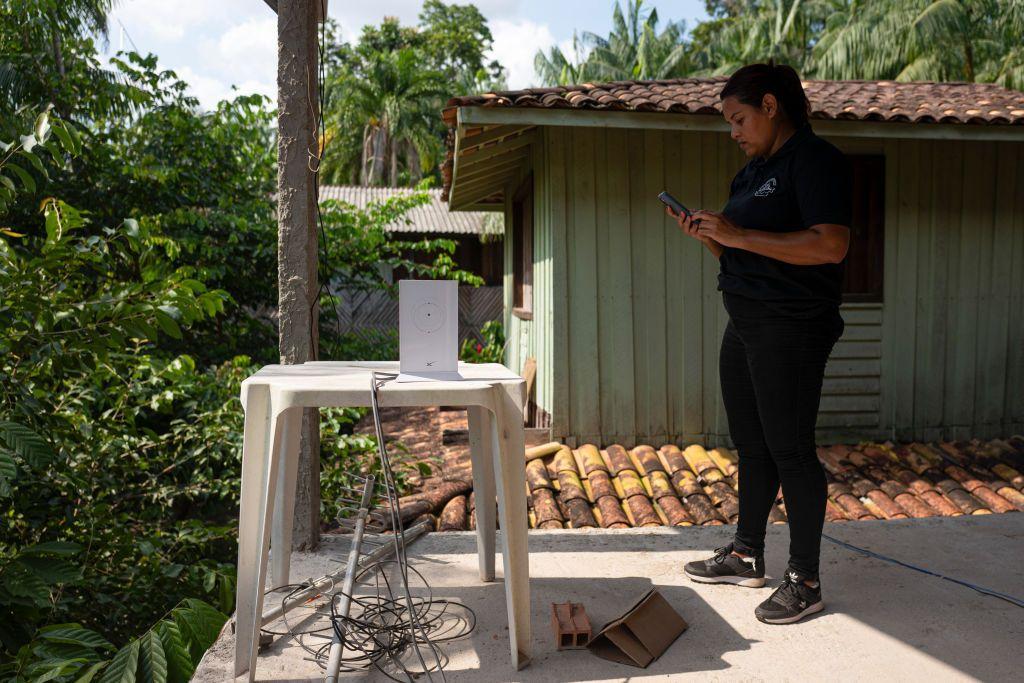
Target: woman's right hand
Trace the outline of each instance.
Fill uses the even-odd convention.
[[[693,220],[690,216],[683,214],[676,214],[669,206],[665,206],[665,210],[666,214],[673,218],[686,235],[696,239],[709,246],[716,243],[711,237],[698,235],[697,226],[698,221]]]

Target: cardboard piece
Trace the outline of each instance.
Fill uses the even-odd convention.
[[[656,589],[652,588],[621,616],[607,623],[586,645],[597,656],[621,663],[645,668],[665,651],[688,626],[684,619],[680,616]]]

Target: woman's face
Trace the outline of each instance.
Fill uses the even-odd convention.
[[[734,95],[722,99],[723,115],[731,128],[731,136],[739,145],[747,157],[766,156],[770,151],[776,137],[780,120],[778,102],[773,94],[769,93],[764,96],[761,108],[740,102]]]

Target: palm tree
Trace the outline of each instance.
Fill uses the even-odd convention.
[[[714,75],[730,73],[746,64],[765,61],[772,57],[776,62],[787,63],[803,73],[808,62],[813,41],[836,4],[836,0],[738,0],[730,5],[728,16],[699,25],[693,34],[692,59],[699,65],[696,72],[701,75]]]
[[[593,64],[596,72],[602,80],[652,79],[667,78],[677,74],[685,56],[685,46],[682,40],[685,32],[685,22],[669,22],[661,33],[657,33],[659,18],[656,8],[645,13],[642,0],[631,0],[624,15],[620,5],[616,4],[613,11],[613,28],[607,39],[590,32],[583,32],[582,40],[592,48],[587,61]]]
[[[0,3],[0,91],[0,110],[12,111],[22,106],[37,107],[51,101],[64,118],[69,118],[74,101],[77,115],[85,117],[102,116],[104,108],[133,107],[115,98],[97,98],[91,110],[84,111],[80,89],[90,87],[93,94],[101,85],[128,90],[131,86],[126,79],[99,65],[88,42],[94,37],[106,40],[108,30],[107,15],[117,4],[117,0],[20,0],[14,3]]]
[[[1024,4],[1017,0],[850,0],[838,4],[813,52],[815,75],[826,78],[849,78],[952,81],[993,81],[1014,89],[1024,88]]]
[[[343,149],[334,152],[342,164],[326,174],[327,178],[339,176],[345,166],[358,168],[359,183],[369,185],[398,185],[401,160],[413,181],[418,180],[425,168],[433,168],[439,157],[440,142],[433,133],[433,119],[436,115],[436,101],[445,91],[444,79],[439,72],[422,69],[421,53],[411,47],[397,50],[373,54],[357,72],[347,70],[328,86],[333,92],[345,94],[336,107],[328,105],[326,110],[335,112],[328,125],[328,135],[336,148],[339,144]]]
[[[606,39],[586,30],[578,37],[574,34],[573,44],[577,59],[576,65],[566,57],[558,47],[552,47],[548,57],[540,50],[535,57],[535,69],[541,81],[548,85],[597,80],[603,81],[669,78],[685,74],[689,67],[684,39],[685,22],[668,22],[660,34],[657,29],[659,19],[656,8],[645,11],[643,0],[628,0],[626,13],[620,4],[616,4],[613,11],[613,29]],[[585,59],[580,59],[584,49],[589,50]]]
[[[535,71],[542,84],[547,85],[581,83],[591,79],[593,71],[584,57],[585,49],[580,41],[578,34],[574,30],[573,39],[573,53],[575,57],[575,63],[566,56],[558,46],[551,46],[549,55],[545,55],[543,50],[538,50],[535,57],[534,64]]]

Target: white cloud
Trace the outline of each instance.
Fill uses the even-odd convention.
[[[228,85],[216,78],[197,73],[188,65],[173,69],[180,79],[188,83],[190,94],[198,98],[203,109],[212,109],[221,100],[230,96],[230,89]]]
[[[154,40],[158,42],[188,40],[190,34],[204,26],[214,25],[246,9],[250,3],[245,0],[172,0],[128,0],[117,4],[109,17],[112,38],[119,37],[122,22],[127,28],[130,37],[137,43],[140,50],[144,53],[149,50],[142,44]],[[130,47],[126,38],[125,47]]]
[[[497,19],[490,22],[495,44],[487,57],[498,60],[508,71],[508,88],[515,89],[529,87],[538,83],[534,67],[534,58],[539,49],[546,51],[556,42],[547,24],[540,24],[527,19],[512,20]]]
[[[218,66],[218,71],[231,74],[231,78],[236,81],[251,80],[266,81],[275,79],[277,64],[277,25],[273,16],[264,18],[253,18],[231,27],[221,35],[217,43],[215,59]]]

